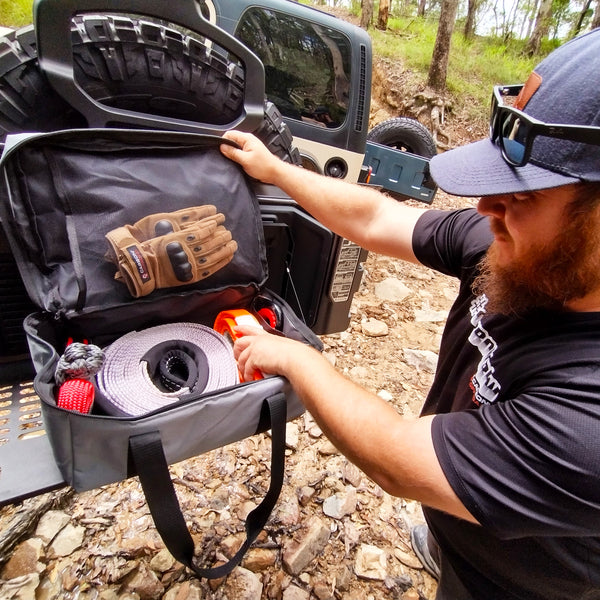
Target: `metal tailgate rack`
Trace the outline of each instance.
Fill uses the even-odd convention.
[[[67,485],[57,467],[49,441],[44,429],[41,415],[40,400],[34,390],[32,382],[5,385],[0,388],[0,506],[21,501],[26,498],[63,487]]]

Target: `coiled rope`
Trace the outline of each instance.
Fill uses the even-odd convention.
[[[69,379],[81,379],[90,380],[101,368],[104,362],[104,352],[98,346],[77,342],[69,344],[66,348],[65,351],[58,361],[55,372],[55,381],[60,385]]]
[[[191,393],[206,393],[238,383],[238,372],[231,345],[224,337],[208,327],[193,323],[172,323],[131,332],[119,338],[106,348],[104,364],[96,379],[99,394],[96,400],[108,414],[139,416],[166,406]]]

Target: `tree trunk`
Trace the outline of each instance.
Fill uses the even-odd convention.
[[[592,30],[600,27],[600,0],[597,0],[594,15],[592,21],[591,26]]]
[[[464,38],[468,41],[474,37],[475,25],[476,14],[478,7],[478,0],[468,0],[468,7],[463,34]]]
[[[418,17],[423,17],[425,16],[426,8],[426,0],[419,0],[417,14]]]
[[[540,48],[542,39],[548,36],[550,26],[552,7],[552,0],[542,0],[538,12],[535,23],[533,32],[525,48],[524,53],[529,56],[532,56],[538,53]]]
[[[579,14],[570,32],[569,38],[576,37],[580,32],[583,25],[583,22],[587,14],[590,9],[592,0],[585,0],[582,9]]]
[[[361,16],[360,27],[367,30],[370,25],[373,15],[373,6],[374,0],[361,0]]]
[[[378,15],[377,28],[384,31],[387,30],[387,26],[388,22],[390,5],[390,0],[379,0],[379,8]]]
[[[458,6],[458,0],[442,0],[441,10],[436,39],[429,71],[427,85],[436,91],[441,93],[445,91],[446,87],[447,66],[448,66],[451,39],[454,28]]]

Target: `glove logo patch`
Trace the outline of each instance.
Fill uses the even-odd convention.
[[[126,248],[126,250],[135,264],[141,280],[144,283],[150,281],[151,277],[146,261],[144,257],[137,246],[133,245]]]

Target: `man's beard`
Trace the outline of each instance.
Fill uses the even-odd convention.
[[[496,245],[494,241],[479,266],[479,273],[473,284],[473,292],[478,295],[484,293],[488,299],[487,312],[522,315],[532,308],[543,308],[553,310],[564,310],[567,302],[583,297],[597,287],[600,274],[600,234],[596,220],[598,211],[576,211],[566,209],[565,226],[549,246],[535,248],[525,257],[519,258],[504,266],[498,265]]]

